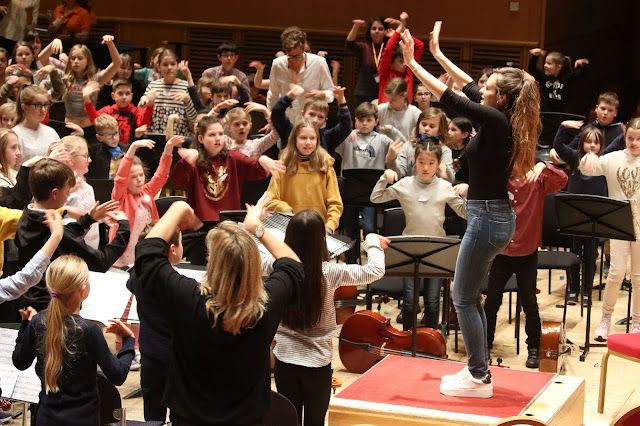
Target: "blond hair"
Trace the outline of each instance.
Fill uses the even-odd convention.
[[[75,255],[63,255],[51,263],[46,273],[46,283],[52,297],[46,312],[45,320],[46,330],[44,335],[45,353],[44,361],[45,387],[46,393],[54,393],[59,391],[58,380],[63,368],[64,357],[72,352],[71,348],[67,346],[67,337],[76,325],[71,316],[73,313],[69,307],[70,301],[84,285],[89,284],[89,271],[85,261]],[[67,322],[67,316],[71,319],[71,326]]]
[[[2,168],[0,171],[1,174],[8,178],[11,182],[15,183],[15,179],[9,175],[11,170],[16,171],[12,166],[8,165],[5,157],[5,153],[9,140],[9,136],[12,135],[18,137],[16,133],[13,130],[5,128],[0,128],[0,165]]]
[[[309,156],[309,170],[324,173],[328,171],[330,154],[320,145],[320,138],[318,129],[312,120],[304,118],[300,118],[296,122],[290,134],[287,145],[280,154],[280,158],[284,163],[286,167],[286,173],[291,174],[296,174],[300,155],[296,145],[297,137],[301,130],[308,127],[313,129],[316,134],[317,146],[313,153]]]
[[[88,148],[87,142],[83,137],[75,135],[71,135],[61,138],[60,142],[64,147],[67,152],[73,157],[79,152],[81,146],[85,146]],[[49,154],[51,151],[51,147],[49,147]]]
[[[119,128],[117,120],[112,116],[108,114],[100,114],[95,120],[94,125],[97,133],[105,130],[112,129],[117,129]]]
[[[210,254],[206,276],[200,287],[201,294],[209,297],[206,302],[207,315],[213,318],[214,328],[222,315],[222,326],[225,331],[235,335],[240,333],[244,330],[254,327],[263,316],[268,298],[261,276],[261,261],[258,247],[246,230],[235,223],[228,221],[224,221],[208,233],[206,239],[207,248]]]
[[[71,63],[72,63],[71,58],[74,54],[74,50],[79,50],[81,54],[85,56],[87,60],[87,67],[83,76],[79,78],[88,81],[93,80],[96,74],[96,67],[90,50],[85,44],[76,44],[71,49],[68,55],[70,59],[65,66],[64,75],[62,79],[65,89],[63,97],[64,98],[68,97],[71,92],[71,88],[77,79],[72,68]]]
[[[251,118],[250,114],[246,113],[243,108],[232,108],[232,109],[228,111],[225,117],[225,122],[229,125],[235,121],[246,119],[250,122],[252,121]]]
[[[15,117],[17,110],[15,104],[10,102],[7,102],[1,105],[0,106],[0,116],[1,116],[8,113],[12,113],[15,119]]]

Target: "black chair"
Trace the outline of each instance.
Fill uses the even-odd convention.
[[[110,179],[87,179],[87,183],[92,186],[97,201],[100,201],[100,203],[104,203],[111,200],[112,190],[113,192],[114,181]]]
[[[245,204],[255,205],[260,198],[267,190],[270,182],[269,176],[268,178],[252,181],[254,180],[246,180],[242,183],[241,202],[241,208],[245,208]]]
[[[392,297],[398,299],[399,305],[403,294],[403,279],[399,277],[383,277],[382,279],[375,281],[367,286],[366,294],[365,298],[367,311],[372,309],[373,297],[375,295]],[[406,219],[403,211],[400,207],[396,207],[384,210],[383,217],[382,235],[389,236],[401,235],[406,225]],[[422,288],[420,288],[420,294],[422,294]],[[380,302],[378,308],[380,310]]]
[[[509,279],[506,284],[503,290],[503,293],[509,293],[508,309],[509,309],[508,319],[508,323],[511,324],[512,322],[512,296],[515,291],[516,294],[516,301],[515,324],[515,331],[514,336],[516,339],[516,354],[519,354],[520,332],[520,323],[521,303],[520,296],[518,292],[517,281],[515,274],[513,274]],[[488,284],[481,291],[486,292]],[[457,334],[456,339],[457,341]]]
[[[271,391],[271,406],[269,411],[263,419],[263,426],[297,426],[298,422],[297,411],[294,405],[284,396],[274,391]]]
[[[185,201],[187,198],[180,196],[169,196],[167,197],[161,197],[156,199],[155,202],[159,217],[162,217],[174,202],[181,201]]]
[[[126,420],[126,410],[122,406],[120,394],[116,386],[111,383],[102,372],[97,372],[97,386],[100,399],[100,424],[109,424],[137,426],[160,426],[166,424],[161,421],[140,421]]]

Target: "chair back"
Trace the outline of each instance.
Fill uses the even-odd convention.
[[[116,386],[111,383],[102,372],[97,372],[97,386],[100,399],[100,424],[109,424],[119,422],[114,416],[114,410],[122,408],[122,406],[120,394]]]
[[[87,183],[93,188],[96,200],[101,202],[101,204],[111,200],[111,197],[114,185],[114,181],[110,179],[87,179]]]
[[[555,203],[555,194],[547,194],[545,198],[543,213],[542,234],[542,245],[551,247],[572,248],[572,237],[567,235],[560,234],[558,224]]]
[[[274,391],[271,391],[271,406],[269,411],[265,416],[263,420],[263,426],[298,426],[298,418],[295,406],[284,396]]]
[[[166,197],[161,197],[155,200],[156,208],[157,208],[159,217],[162,217],[174,202],[181,201],[185,201],[187,198],[180,196],[170,196]]]
[[[405,215],[401,207],[396,207],[394,208],[386,209],[383,213],[383,223],[382,234],[385,236],[395,236],[402,235],[403,230],[406,226],[406,220]]]
[[[252,205],[255,205],[260,198],[266,191],[268,187],[270,182],[270,177],[263,179],[254,181],[250,180],[246,180],[242,183],[241,196],[241,209],[245,208],[245,203]]]

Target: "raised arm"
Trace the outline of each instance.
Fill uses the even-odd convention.
[[[52,42],[48,44],[45,48],[41,50],[40,54],[38,55],[38,59],[43,65],[43,67],[49,65],[50,61],[49,61],[51,54],[59,54],[63,52],[63,48],[62,41],[56,37]]]
[[[446,84],[437,79],[437,78],[423,68],[414,58],[414,41],[409,30],[405,30],[402,34],[400,44],[402,48],[405,62],[414,74],[430,91],[434,95],[439,98],[441,98],[447,88]]]
[[[358,35],[360,28],[366,25],[364,20],[360,19],[353,19],[352,21],[353,25],[350,31],[347,36],[346,40],[349,41],[355,41]]]
[[[436,21],[433,29],[430,34],[429,49],[433,56],[455,82],[461,88],[473,80],[472,78],[447,58],[441,50],[439,43],[439,38],[442,22],[443,21]]]
[[[102,86],[111,80],[117,73],[122,63],[119,53],[114,43],[114,37],[110,35],[104,35],[103,39],[101,44],[105,44],[107,45],[112,62],[101,75],[100,82],[99,80],[100,86]]]

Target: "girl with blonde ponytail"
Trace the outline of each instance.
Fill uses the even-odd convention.
[[[19,311],[23,319],[13,355],[13,364],[20,370],[27,369],[36,358],[36,372],[42,383],[35,425],[100,425],[100,404],[96,382],[97,364],[109,380],[116,385],[121,385],[126,379],[134,353],[135,334],[124,324],[114,319],[105,331],[121,336],[123,341],[122,348],[116,356],[112,355],[102,332],[98,326],[83,319],[79,314],[81,303],[88,297],[90,288],[88,267],[83,260],[73,255],[63,255],[52,262],[46,273],[46,283],[52,297],[47,310],[37,313],[32,307]]]
[[[455,375],[443,376],[439,391],[443,394],[453,396],[489,398],[493,396],[493,385],[488,367],[487,322],[481,303],[480,290],[486,280],[493,260],[509,243],[515,230],[515,216],[511,208],[507,191],[507,184],[512,171],[523,176],[535,166],[534,153],[540,127],[539,108],[539,92],[535,80],[519,69],[505,68],[495,69],[483,88],[479,88],[472,78],[446,58],[439,47],[439,35],[442,22],[438,21],[434,25],[429,44],[430,51],[468,98],[459,96],[418,64],[413,58],[413,40],[408,30],[403,34],[401,44],[406,63],[425,86],[445,105],[460,115],[469,118],[478,130],[467,146],[466,153],[469,169],[469,182],[467,200],[467,229],[461,244],[456,266],[453,290],[453,299],[468,355],[468,366]]]

